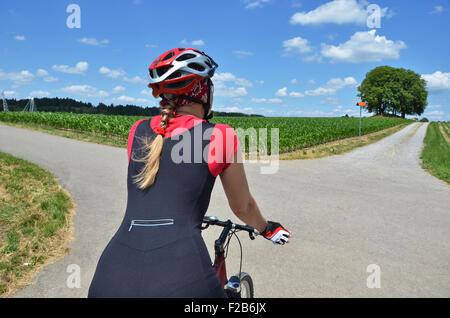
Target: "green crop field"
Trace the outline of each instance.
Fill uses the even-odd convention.
[[[260,128],[267,128],[269,146],[270,150],[271,128],[279,128],[279,143],[280,153],[287,152],[350,137],[358,136],[359,118],[320,118],[298,117],[215,117],[211,121],[215,123],[224,123],[236,129],[240,128],[244,130],[254,128],[258,134]],[[59,129],[68,129],[83,132],[89,132],[106,136],[113,136],[126,139],[133,123],[144,117],[136,116],[116,116],[66,113],[34,112],[0,112],[0,121],[16,123],[31,123]],[[398,118],[362,118],[362,134],[367,134],[398,125],[410,123],[411,121]]]

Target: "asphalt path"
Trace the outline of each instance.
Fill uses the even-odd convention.
[[[243,232],[239,235],[243,248],[243,271],[250,273],[254,280],[256,297],[450,297],[450,186],[421,170],[419,158],[428,124],[415,123],[380,141],[342,155],[312,160],[281,161],[277,172],[273,174],[262,174],[260,169],[268,164],[249,163],[245,165],[251,190],[262,212],[268,219],[280,222],[293,232],[292,242],[284,246],[277,246],[260,237],[252,241]],[[99,256],[119,225],[125,212],[127,196],[126,187],[127,159],[126,150],[8,126],[0,123],[0,150],[35,163],[55,174],[61,185],[71,193],[77,206],[74,218],[74,238],[71,253],[59,262],[47,266],[33,279],[33,284],[17,292],[13,297],[86,297]],[[219,178],[214,189],[208,214],[237,221],[230,211]],[[240,251],[236,239],[231,241],[227,262],[228,275],[239,271]],[[67,281],[71,274],[67,271],[71,264],[80,269],[80,288],[68,287]],[[210,252],[213,257],[213,243],[220,233],[220,229],[208,228],[203,235]]]

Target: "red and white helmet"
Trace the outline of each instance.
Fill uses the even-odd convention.
[[[163,94],[184,95],[190,91],[204,78],[212,78],[218,65],[214,60],[204,53],[196,49],[175,48],[162,54],[153,62],[149,68],[150,80],[148,87],[153,89],[153,96],[156,98]]]

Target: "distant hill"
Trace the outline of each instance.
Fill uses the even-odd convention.
[[[87,103],[69,98],[60,98],[56,97],[54,98],[36,98],[34,99],[37,111],[46,112],[66,112],[90,114],[120,115],[137,116],[154,116],[160,114],[160,107],[142,107],[134,105],[114,105],[112,104],[108,106],[100,102],[96,107],[90,103]],[[10,111],[22,111],[28,102],[28,99],[22,99],[18,100],[14,99],[7,99],[8,107]],[[219,116],[242,117],[255,116],[264,117],[261,115],[250,114],[252,115],[236,112],[216,112],[215,110],[214,115]]]

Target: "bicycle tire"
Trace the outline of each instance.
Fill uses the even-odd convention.
[[[240,294],[241,298],[254,298],[254,288],[253,281],[251,277],[248,273],[242,272],[240,278],[241,287],[241,291]],[[244,290],[244,294],[243,292]]]

